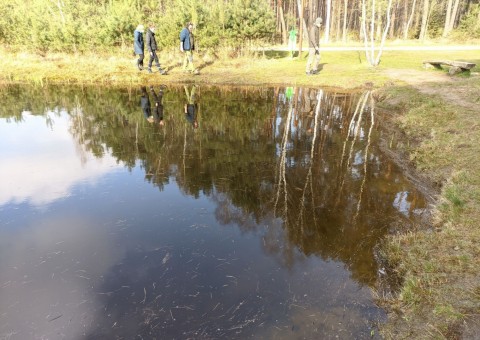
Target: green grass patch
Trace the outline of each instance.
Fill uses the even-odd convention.
[[[161,65],[169,70],[169,75],[162,77],[153,76],[137,70],[135,64],[135,58],[125,51],[115,50],[110,55],[88,53],[72,55],[57,53],[52,53],[41,56],[27,53],[17,53],[0,50],[0,56],[3,62],[0,66],[0,81],[8,83],[28,82],[40,85],[50,83],[66,83],[112,85],[123,85],[153,83],[181,83],[190,82],[214,84],[310,86],[337,87],[347,89],[361,88],[367,85],[371,87],[379,87],[396,80],[388,71],[409,69],[421,72],[437,72],[423,70],[422,63],[425,59],[434,59],[441,56],[445,59],[456,59],[460,56],[467,60],[480,59],[478,51],[447,51],[443,52],[433,51],[383,51],[380,66],[374,68],[367,64],[364,51],[322,51],[320,64],[321,72],[316,76],[309,77],[305,75],[306,51],[299,57],[291,59],[286,51],[277,51],[251,54],[236,58],[229,58],[226,53],[218,55],[208,52],[194,55],[194,62],[200,70],[200,75],[194,77],[183,74],[181,67],[182,56],[177,51],[163,51],[159,54]]]

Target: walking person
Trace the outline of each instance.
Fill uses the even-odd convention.
[[[137,66],[140,71],[144,70],[143,69],[144,51],[144,38],[143,40],[144,26],[140,24],[139,24],[135,30],[134,33],[134,55],[138,55]]]
[[[184,54],[183,67],[183,71],[189,73],[198,74],[198,70],[196,70],[193,64],[193,52],[195,48],[195,39],[193,33],[193,23],[189,22],[180,32],[180,51]]]
[[[198,129],[197,112],[198,104],[196,103],[195,94],[197,86],[193,85],[190,91],[189,90],[187,86],[184,86],[187,102],[184,106],[184,111],[186,120],[191,124],[194,129]]]
[[[158,48],[157,43],[155,37],[155,31],[156,27],[155,24],[151,23],[147,31],[146,36],[146,40],[147,50],[149,51],[150,57],[149,63],[148,65],[148,69],[147,69],[149,73],[152,73],[151,66],[152,68],[153,61],[155,61],[155,65],[157,66],[158,70],[162,75],[166,74],[165,70],[163,70],[160,66],[159,60],[157,55],[156,52]]]
[[[318,73],[318,65],[320,60],[319,37],[319,32],[323,21],[322,18],[318,17],[310,28],[308,33],[309,47],[309,51],[308,58],[306,66],[306,75],[310,75]],[[313,68],[312,66],[313,63]]]
[[[153,118],[155,122],[156,123],[160,125],[158,126],[164,126],[164,107],[162,101],[164,92],[163,91],[164,86],[161,86],[157,95],[153,87],[154,86],[150,86],[150,90],[152,95],[155,102],[155,105],[153,109]]]
[[[293,59],[297,41],[297,29],[294,27],[296,26],[292,26],[289,32],[288,49],[289,47],[290,55],[291,59]]]
[[[141,94],[140,101],[140,106],[143,112],[144,116],[145,119],[150,123],[154,121],[151,110],[151,105],[149,97],[145,86],[140,87]]]

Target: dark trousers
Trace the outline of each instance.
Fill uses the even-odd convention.
[[[137,63],[138,65],[143,67],[144,54],[139,54],[138,57]]]
[[[158,57],[156,53],[156,51],[152,51],[151,53],[150,51],[150,58],[148,66],[150,69],[154,61],[155,61],[155,65],[159,68],[160,68],[160,65]]]
[[[157,94],[151,86],[151,91],[153,98],[155,102],[155,106],[153,110],[154,114],[154,118],[156,122],[163,120],[163,106],[162,102],[163,96],[163,92],[161,89]]]

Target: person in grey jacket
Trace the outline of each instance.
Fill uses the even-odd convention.
[[[143,70],[144,50],[144,41],[143,36],[144,30],[144,26],[140,24],[141,25],[138,25],[134,32],[134,51],[135,55],[138,55],[137,66],[140,71]]]
[[[159,60],[157,55],[156,52],[158,48],[157,43],[155,37],[155,28],[156,28],[155,24],[151,23],[150,22],[146,35],[146,40],[147,50],[149,51],[150,57],[149,63],[147,69],[149,73],[153,73],[152,72],[151,68],[154,60],[156,65],[158,69],[158,71],[162,74],[166,74],[165,70],[163,70],[160,66]]]
[[[319,32],[323,21],[322,18],[318,17],[310,28],[308,32],[309,47],[309,51],[308,58],[306,66],[306,75],[310,75],[318,73],[318,65],[320,60],[319,37]],[[311,67],[313,62],[313,68]]]

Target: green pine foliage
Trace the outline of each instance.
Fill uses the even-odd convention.
[[[454,33],[454,37],[461,41],[471,39],[480,39],[480,4],[472,4],[469,12],[463,19],[460,23],[458,30]]]
[[[149,23],[155,23],[157,27],[156,39],[161,48],[178,48],[180,31],[187,22],[193,22],[196,28],[195,33],[197,47],[204,49],[243,45],[247,42],[257,42],[268,41],[273,36],[275,28],[274,14],[266,0],[234,0],[230,1],[208,0],[173,0],[169,1],[109,0],[57,0],[53,1],[43,0],[11,0],[0,3],[0,44],[15,49],[42,53],[59,51],[64,52],[109,51],[113,48],[132,49],[133,31],[138,24],[143,24],[147,27]]]
[[[274,14],[268,11],[268,6],[265,2],[252,0],[235,0],[228,16],[227,24],[229,36],[238,44],[258,42],[270,34],[274,34],[272,28],[276,27],[273,15]]]

